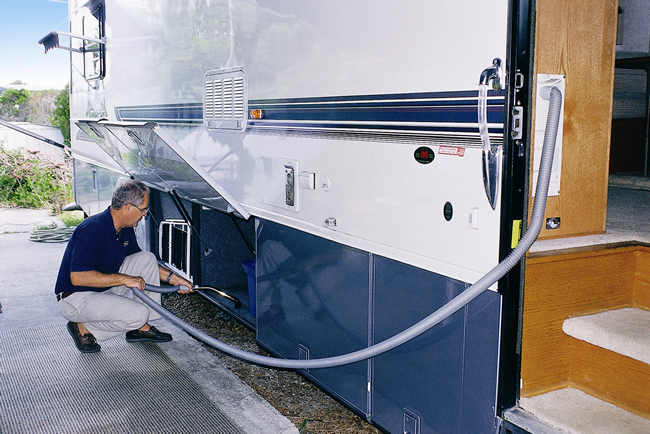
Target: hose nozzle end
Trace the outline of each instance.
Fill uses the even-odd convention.
[[[539,93],[540,97],[546,100],[550,100],[552,91],[555,89],[556,91],[561,92],[556,86],[545,86],[540,89]]]

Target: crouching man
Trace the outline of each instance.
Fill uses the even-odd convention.
[[[131,342],[141,341],[166,342],[173,340],[170,334],[161,332],[148,322],[161,316],[139,300],[128,297],[131,288],[145,289],[145,284],[158,285],[163,281],[172,285],[181,285],[185,287],[179,293],[192,293],[192,283],[160,266],[152,253],[143,251],[138,246],[134,229],[149,210],[149,189],[140,181],[125,179],[118,183],[113,193],[110,207],[103,212],[85,219],[74,232],[69,241],[62,260],[56,284],[55,291],[61,313],[68,321],[67,328],[80,352],[97,352],[101,348],[97,341],[102,341],[126,332],[126,341]],[[162,296],[158,293],[145,292],[160,304]]]

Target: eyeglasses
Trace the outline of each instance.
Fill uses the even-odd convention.
[[[150,207],[140,208],[134,204],[131,203],[131,205],[137,209],[144,215],[148,214],[149,208]]]

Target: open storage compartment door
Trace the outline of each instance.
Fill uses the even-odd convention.
[[[76,123],[87,134],[130,175],[151,187],[163,191],[173,191],[180,197],[207,207],[229,213],[233,213],[245,219],[250,218],[250,213],[219,184],[167,134],[155,123],[115,123],[91,120],[81,120]]]

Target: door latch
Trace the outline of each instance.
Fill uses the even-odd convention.
[[[512,116],[512,124],[511,135],[512,139],[517,140],[522,139],[523,135],[523,129],[522,125],[523,121],[523,108],[519,106],[513,107]]]

